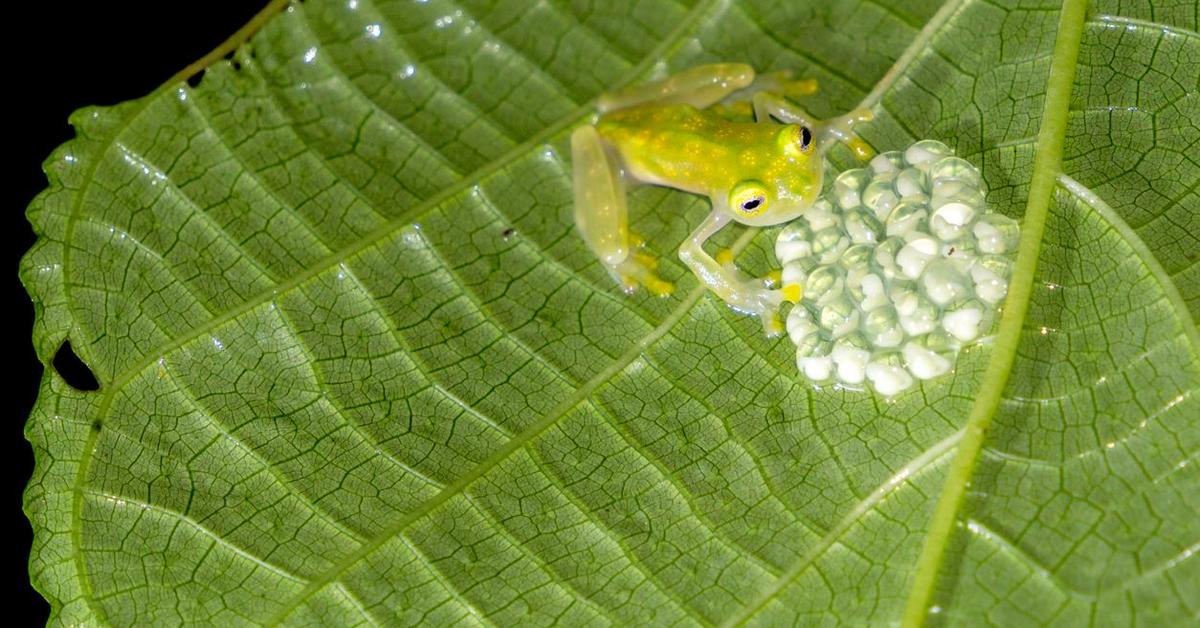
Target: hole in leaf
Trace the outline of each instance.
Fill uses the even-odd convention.
[[[187,79],[187,83],[192,89],[197,88],[200,84],[202,80],[206,70],[205,69],[201,69],[195,73]]]
[[[65,341],[56,353],[52,365],[61,377],[73,388],[83,391],[95,391],[99,389],[98,381],[90,369],[74,352],[69,341]]]

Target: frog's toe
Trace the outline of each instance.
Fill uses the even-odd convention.
[[[785,328],[779,316],[771,314],[766,316],[762,317],[765,335],[769,338],[774,338],[782,335]]]
[[[812,95],[818,91],[819,85],[817,79],[803,79],[801,80],[789,80],[783,83],[781,90],[785,96],[794,97],[800,97]]]
[[[650,255],[642,254],[634,254],[613,268],[613,272],[625,292],[631,294],[635,292],[639,286],[644,288],[651,294],[657,296],[667,296],[674,292],[674,284],[659,277],[655,274],[654,269],[657,265],[657,260]]]

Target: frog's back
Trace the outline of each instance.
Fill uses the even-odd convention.
[[[638,180],[684,189],[693,193],[708,194],[712,189],[727,188],[730,169],[737,163],[745,148],[770,137],[777,129],[772,130],[770,125],[730,121],[710,112],[679,104],[648,104],[605,113],[596,125],[597,133],[620,154],[624,166]]]

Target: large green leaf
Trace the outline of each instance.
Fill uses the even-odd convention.
[[[48,367],[28,432],[39,461],[25,501],[36,535],[30,571],[60,623],[568,623],[881,623],[932,618],[961,623],[1176,623],[1200,617],[1200,334],[1200,160],[1200,19],[1191,0],[1097,0],[1078,20],[1049,0],[588,2],[309,0],[267,18],[231,60],[212,63],[197,88],[176,81],[137,101],[74,115],[78,136],[46,162],[51,185],[28,210],[40,238],[21,271],[40,312],[33,339],[46,364],[67,339],[102,383],[99,392],[75,391]],[[962,355],[955,375],[886,401],[866,393],[811,389],[797,377],[787,342],[763,340],[758,326],[708,296],[669,254],[707,209],[697,197],[648,187],[632,194],[636,227],[667,259],[665,271],[683,290],[667,299],[622,296],[572,231],[567,136],[599,91],[709,61],[747,61],[761,70],[789,68],[822,81],[811,108],[825,116],[865,103],[879,115],[865,137],[880,150],[937,137],[983,168],[995,210],[1027,220],[1021,270],[997,343]],[[772,264],[770,230],[737,239],[744,265],[762,272]]]

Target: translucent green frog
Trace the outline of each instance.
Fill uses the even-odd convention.
[[[871,112],[861,109],[825,122],[817,122],[786,98],[816,92],[814,80],[793,80],[785,72],[758,75],[745,64],[718,64],[695,67],[663,80],[602,96],[598,105],[600,116],[595,125],[580,127],[572,136],[576,223],[589,246],[627,293],[642,285],[652,294],[667,295],[674,286],[655,275],[657,260],[641,251],[645,243],[628,229],[625,183],[636,182],[665,186],[709,197],[713,211],[679,248],[679,257],[705,285],[736,310],[760,317],[769,337],[783,331],[777,312],[784,301],[798,302],[802,293],[798,284],[775,288],[779,278],[751,279],[738,271],[728,250],[713,258],[702,248],[705,241],[731,221],[751,226],[777,225],[798,217],[815,202],[822,188],[823,151],[832,140],[843,141],[860,159],[870,157],[870,148],[850,130],[855,123],[872,120]]]

